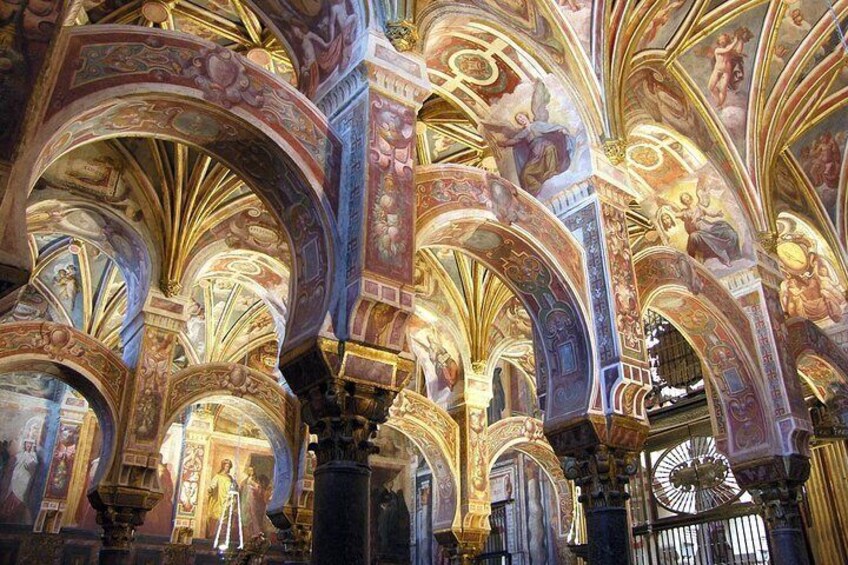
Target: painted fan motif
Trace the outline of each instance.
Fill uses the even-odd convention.
[[[666,509],[676,513],[700,513],[728,503],[734,500],[740,495],[741,491],[731,470],[728,460],[717,451],[713,437],[693,437],[664,452],[655,465],[653,472],[653,482],[654,494],[658,503]]]

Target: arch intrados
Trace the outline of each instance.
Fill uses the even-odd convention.
[[[470,220],[450,222],[451,228],[444,227],[431,234],[419,232],[418,247],[440,247],[452,249],[468,255],[502,278],[504,283],[521,301],[530,316],[534,329],[537,369],[543,360],[548,372],[545,376],[544,386],[538,386],[538,376],[543,373],[537,370],[537,395],[560,391],[560,395],[553,395],[542,402],[549,419],[573,417],[576,413],[583,414],[589,407],[596,382],[594,371],[593,336],[588,329],[587,316],[581,302],[577,300],[567,281],[563,280],[561,271],[552,265],[546,254],[533,243],[514,231],[508,231],[509,235],[523,241],[551,276],[548,287],[543,292],[546,298],[557,304],[557,309],[551,304],[543,304],[537,295],[532,297],[536,302],[531,302],[531,297],[505,275],[503,265],[497,264],[472,247],[454,244],[461,230],[475,231],[482,225],[491,230],[506,232],[503,227],[489,221]],[[565,361],[556,357],[550,344],[544,344],[540,337],[546,324],[554,322],[547,317],[563,312],[577,326],[575,334],[568,335],[568,341],[572,342],[572,359],[574,366],[566,370]],[[567,392],[563,386],[566,379],[572,381]],[[562,339],[557,329],[555,339]],[[548,400],[560,405],[555,411],[556,404],[550,404]],[[559,371],[552,367],[560,367]]]
[[[401,434],[414,444],[424,458],[433,477],[434,486],[431,490],[434,502],[434,514],[442,513],[442,508],[446,508],[445,512],[456,518],[458,506],[458,501],[456,497],[459,493],[454,472],[447,459],[441,460],[436,460],[427,448],[429,443],[438,447],[438,443],[433,442],[432,435],[426,427],[417,423],[413,424],[416,434],[399,426],[390,418],[383,425]],[[456,496],[446,500],[437,485],[444,480],[449,480],[452,486],[452,491]],[[446,465],[447,474],[441,471],[440,465]],[[437,527],[445,526],[449,524],[436,525]]]
[[[759,373],[742,341],[728,322],[718,314],[717,307],[704,302],[698,298],[693,302],[698,308],[698,313],[711,319],[715,325],[732,338],[733,352],[739,360],[743,374],[737,376],[754,397],[755,407],[744,405],[743,389],[738,397],[725,390],[727,385],[719,386],[719,382],[724,383],[722,375],[717,373],[705,359],[709,353],[705,347],[695,342],[689,330],[681,324],[678,314],[655,304],[663,296],[685,299],[692,299],[692,295],[687,293],[684,288],[670,286],[654,291],[643,304],[643,312],[652,309],[661,315],[678,330],[697,354],[704,370],[706,397],[711,409],[710,413],[713,432],[719,450],[734,462],[761,457],[771,451],[771,444],[775,431],[768,417],[771,412],[766,393],[756,378]],[[742,427],[738,430],[733,427],[733,417],[731,413],[734,406],[760,419],[763,437],[751,447],[739,447],[735,445],[736,437],[742,437],[745,432]],[[713,337],[714,347],[724,346],[721,339]],[[718,400],[720,406],[715,406],[714,399]],[[716,336],[714,328],[710,336]]]
[[[812,351],[808,350],[801,353],[797,358],[797,367],[799,376],[809,383],[818,400],[826,404],[833,398],[833,391],[823,386],[823,384],[815,379],[810,370],[826,371],[833,377],[827,381],[828,385],[835,383],[848,384],[848,378],[839,367],[836,363],[826,357]]]
[[[319,327],[330,304],[332,279],[334,227],[331,221],[332,215],[325,195],[317,183],[306,180],[305,171],[295,166],[288,153],[275,155],[282,160],[277,163],[282,169],[277,171],[279,183],[283,182],[286,175],[295,175],[295,182],[302,182],[302,188],[311,186],[321,203],[313,202],[313,209],[320,218],[320,225],[313,227],[311,235],[306,227],[300,237],[312,237],[307,241],[296,242],[292,236],[292,223],[313,222],[302,203],[285,202],[293,195],[282,196],[280,191],[266,191],[244,171],[244,164],[231,157],[203,146],[186,134],[144,131],[140,128],[112,133],[91,133],[83,139],[74,140],[70,129],[76,120],[96,126],[96,120],[106,121],[110,110],[120,109],[133,102],[155,104],[159,102],[176,103],[181,111],[200,113],[208,117],[210,112],[220,117],[222,113],[209,104],[188,97],[136,94],[127,94],[121,101],[97,100],[107,95],[100,91],[90,103],[95,110],[86,113],[76,110],[71,117],[56,116],[42,128],[41,134],[31,146],[46,148],[20,161],[33,163],[27,186],[31,189],[35,182],[52,162],[80,145],[120,137],[153,137],[182,143],[216,159],[229,168],[250,188],[285,228],[283,232],[290,249],[297,250],[291,268],[295,282],[289,289],[290,320],[297,320],[298,334],[287,336],[285,346],[293,346]],[[298,309],[298,290],[309,285],[324,292],[318,296],[322,304],[312,303]],[[261,137],[265,135],[249,124],[239,123],[238,127],[249,129]],[[222,120],[224,124],[238,123],[237,117]],[[281,200],[276,205],[270,200],[275,193]],[[57,147],[56,140],[63,141],[67,142]],[[107,88],[109,97],[116,95]],[[275,139],[278,148],[282,144]],[[321,270],[322,260],[326,267]]]
[[[102,434],[102,441],[99,455],[100,459],[95,475],[89,486],[89,491],[94,490],[107,471],[111,468],[113,459],[116,455],[117,409],[108,400],[96,378],[81,367],[77,366],[66,359],[61,361],[51,359],[45,355],[34,356],[30,354],[7,357],[0,359],[0,376],[13,372],[34,372],[46,374],[68,385],[82,395],[95,415]]]
[[[169,401],[167,414],[156,444],[161,445],[167,431],[185,412],[192,405],[202,403],[216,403],[236,408],[250,418],[262,431],[271,446],[275,460],[272,498],[268,505],[268,514],[281,510],[289,498],[294,480],[293,450],[291,442],[285,432],[285,410],[267,403],[258,401],[257,396],[245,391],[224,388],[222,386],[215,388],[199,388],[183,398],[178,404],[171,406]],[[236,365],[226,364],[194,365],[173,376],[174,380],[188,378],[194,373],[217,368],[229,369]],[[252,377],[266,380],[266,386],[272,383],[279,388],[279,395],[285,407],[284,390],[272,377],[262,375],[257,371],[243,367]]]
[[[566,535],[569,526],[562,515],[562,502],[567,493],[573,508],[573,501],[570,490],[566,493],[564,488],[568,484],[558,459],[556,455],[544,437],[536,439],[522,435],[513,438],[496,447],[495,451],[489,454],[487,475],[490,475],[497,461],[510,451],[520,452],[532,459],[542,470],[557,498],[557,508],[551,510],[555,512],[560,531],[560,536]],[[540,431],[543,425],[541,421],[526,417],[511,417],[497,422],[490,427],[490,431],[495,427],[512,427],[517,425],[524,427],[526,422],[532,422],[536,429]]]
[[[457,523],[460,494],[458,480],[459,474],[459,430],[457,424],[443,409],[428,398],[408,390],[399,394],[389,412],[389,417],[383,425],[390,427],[408,438],[420,451],[433,475],[434,529],[448,529]],[[429,423],[418,416],[422,410],[431,411],[434,421]],[[442,493],[443,485],[449,485],[450,493]]]

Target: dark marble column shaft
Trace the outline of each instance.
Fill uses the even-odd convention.
[[[632,561],[630,542],[630,526],[626,506],[629,495],[627,488],[630,476],[634,474],[637,468],[637,455],[632,452],[612,449],[602,445],[591,452],[578,457],[568,457],[563,460],[563,465],[566,476],[582,489],[579,500],[582,504],[586,518],[588,551],[588,565],[630,565]]]

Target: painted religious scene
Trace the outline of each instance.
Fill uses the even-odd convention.
[[[845,565],[848,557],[848,0],[82,0],[0,0],[0,565]]]

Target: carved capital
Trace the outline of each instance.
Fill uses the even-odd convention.
[[[587,452],[576,457],[566,457],[562,459],[562,465],[566,477],[574,481],[581,490],[579,500],[587,509],[623,507],[630,496],[627,489],[630,478],[638,470],[638,453],[599,445],[591,452]]]
[[[626,159],[627,141],[621,138],[610,138],[603,141],[603,149],[606,156],[609,161],[613,166],[617,166],[623,163]]]
[[[96,521],[102,528],[102,544],[104,548],[130,551],[134,538],[135,529],[143,523],[146,510],[142,508],[107,506],[97,511]]]
[[[414,50],[419,41],[418,28],[411,20],[406,20],[386,22],[385,35],[399,53]]]
[[[780,481],[778,482],[764,485],[749,490],[755,503],[760,507],[760,511],[770,530],[781,529],[798,529],[802,528],[800,503],[802,496],[802,483],[795,483],[791,481]]]
[[[435,532],[434,536],[439,544],[446,552],[451,565],[470,565],[474,563],[476,558],[482,551],[485,545],[486,540],[489,534],[489,530],[473,530],[453,531],[450,530],[441,532]]]
[[[396,393],[383,389],[338,378],[334,378],[313,387],[300,396],[302,417],[312,433],[318,435],[318,441],[309,446],[315,452],[319,466],[332,461],[345,461],[367,464],[368,456],[378,451],[371,440],[376,433],[377,426],[385,421]]]
[[[776,253],[778,240],[778,234],[774,231],[760,231],[758,234],[758,240],[763,249],[767,254],[772,255]]]
[[[780,456],[734,468],[734,473],[740,486],[748,490],[758,505],[769,529],[792,528],[801,528],[801,522],[799,502],[803,485],[811,473],[809,459],[800,455]]]

